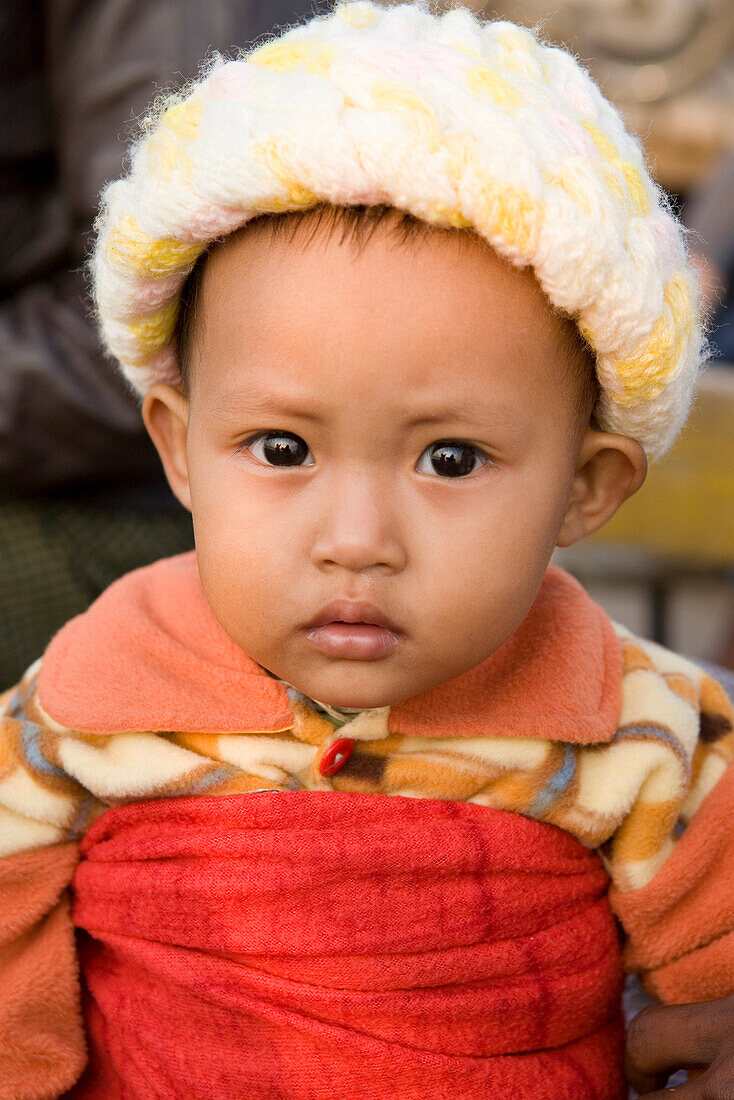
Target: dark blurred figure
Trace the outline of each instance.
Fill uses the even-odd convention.
[[[734,366],[734,153],[730,153],[721,161],[716,170],[699,185],[684,206],[683,219],[695,234],[692,244],[700,269],[704,297],[711,313],[711,340],[716,354],[729,364]]]
[[[309,0],[0,0],[0,690],[16,681],[62,623],[85,608],[118,575],[158,558],[189,549],[193,544],[190,520],[168,491],[156,455],[141,425],[138,403],[100,349],[90,316],[82,268],[100,190],[105,182],[120,175],[132,118],[143,113],[158,89],[192,76],[205,53],[248,44],[275,27],[301,19],[330,5]]]

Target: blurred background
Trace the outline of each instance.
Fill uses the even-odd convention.
[[[120,173],[133,124],[158,92],[193,75],[205,54],[250,44],[271,30],[330,7],[326,0],[14,0],[0,0],[0,689],[14,682],[64,621],[82,610],[120,573],[192,546],[191,524],[166,487],[140,423],[137,404],[98,347],[82,272],[100,188]],[[681,651],[734,667],[734,222],[734,5],[731,0],[566,0],[487,3],[465,0],[473,11],[540,27],[546,39],[567,45],[588,67],[643,141],[652,170],[691,230],[691,247],[700,268],[711,320],[713,364],[705,375],[691,423],[670,455],[653,468],[644,488],[597,537],[559,556],[616,619]]]

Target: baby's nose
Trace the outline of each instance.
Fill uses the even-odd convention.
[[[406,564],[406,550],[401,533],[403,526],[396,515],[396,509],[388,487],[377,477],[364,476],[340,478],[326,489],[322,498],[322,509],[312,550],[312,561],[321,569],[343,568],[355,572],[377,569],[387,572],[400,572]]]

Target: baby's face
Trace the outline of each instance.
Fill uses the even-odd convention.
[[[260,664],[314,698],[339,706],[374,707],[396,703],[459,675],[487,658],[514,633],[531,606],[572,501],[584,431],[578,425],[578,390],[568,323],[552,312],[531,274],[513,269],[465,234],[431,234],[426,240],[398,243],[382,226],[360,251],[336,234],[301,235],[292,243],[259,230],[233,238],[213,252],[205,271],[194,338],[191,389],[183,408],[185,450],[171,483],[192,510],[202,585],[213,612],[230,637]]]

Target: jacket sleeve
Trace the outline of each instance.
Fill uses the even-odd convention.
[[[630,890],[610,889],[610,902],[627,935],[624,957],[626,969],[640,974],[647,991],[664,1003],[684,1003],[723,997],[734,993],[734,739],[732,706],[721,687],[705,675],[702,684],[700,736],[691,760],[688,790],[669,841],[669,854],[652,878],[639,888]]]
[[[5,1100],[45,1100],[63,1095],[79,1078],[87,1060],[80,1005],[79,982],[72,923],[66,889],[72,877],[77,858],[77,845],[69,843],[0,859],[0,1099]]]
[[[77,961],[67,888],[73,876],[78,857],[78,845],[72,837],[74,823],[84,802],[77,784],[60,774],[60,770],[44,757],[41,730],[23,708],[33,681],[29,679],[0,699],[0,1100],[45,1100],[62,1095],[79,1078],[86,1061]]]

